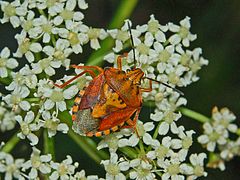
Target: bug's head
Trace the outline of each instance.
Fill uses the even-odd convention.
[[[134,83],[132,84],[140,85],[141,83],[141,79],[143,78],[144,74],[144,72],[139,68],[134,68],[132,69],[127,71],[126,75],[128,79],[132,81]]]

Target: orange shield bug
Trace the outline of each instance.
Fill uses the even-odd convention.
[[[122,70],[122,58],[127,56],[127,54],[117,57],[117,68],[111,67],[107,67],[103,69],[97,66],[82,66],[72,65],[71,67],[78,69],[83,69],[83,72],[77,75],[63,84],[59,85],[55,84],[58,88],[63,88],[79,77],[86,73],[89,73],[93,79],[84,90],[80,90],[74,101],[74,104],[72,110],[73,130],[80,135],[91,136],[98,136],[107,135],[121,128],[131,128],[135,130],[135,128],[142,105],[142,92],[148,92],[152,91],[152,81],[155,81],[173,89],[181,93],[180,91],[162,82],[144,76],[144,72],[139,68],[135,68],[136,62],[135,53],[133,53],[134,57],[134,67],[130,70],[126,72]],[[149,88],[141,88],[141,80],[145,78],[149,80]],[[133,47],[133,39],[130,28],[128,23],[132,45]],[[95,71],[99,71],[96,75]]]

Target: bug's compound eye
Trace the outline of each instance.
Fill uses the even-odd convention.
[[[127,73],[131,71],[131,69],[127,69],[126,71]]]

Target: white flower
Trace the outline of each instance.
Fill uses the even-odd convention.
[[[51,160],[51,168],[55,170],[49,177],[50,180],[54,180],[59,178],[63,180],[66,180],[70,178],[74,173],[74,172],[78,165],[78,163],[74,163],[76,164],[72,165],[73,162],[71,156],[67,155],[67,159],[64,160],[60,163],[52,162]]]
[[[150,145],[154,144],[154,141],[152,137],[148,132],[152,131],[154,128],[154,124],[152,122],[148,122],[144,124],[140,121],[137,121],[136,129],[136,133],[135,133],[128,138],[121,138],[118,143],[119,147],[130,146],[134,147],[135,146],[137,145],[139,141],[139,137],[142,137],[143,141],[146,145]]]
[[[142,32],[146,32],[147,31],[151,33],[155,39],[159,42],[165,42],[166,40],[166,38],[164,32],[166,32],[168,30],[168,26],[167,25],[165,26],[159,24],[158,20],[155,19],[154,15],[152,15],[151,14],[150,19],[147,24],[141,25],[143,26],[137,26],[136,29]]]
[[[58,7],[60,8],[59,13],[59,15],[54,17],[54,24],[58,26],[59,25],[63,23],[65,21],[66,24],[70,23],[70,21],[81,21],[84,17],[84,15],[79,11],[76,12],[72,10],[76,9],[75,8],[77,3],[76,0],[68,0],[67,2],[66,0],[65,8],[62,6]]]
[[[223,129],[219,126],[216,127],[212,126],[209,122],[207,122],[203,124],[204,132],[204,134],[198,137],[198,142],[202,144],[207,146],[207,150],[211,152],[213,152],[215,150],[216,146],[216,144],[223,145],[227,143],[228,133],[228,131],[224,129]]]
[[[18,159],[14,160],[14,159],[11,155],[4,152],[0,152],[0,171],[1,173],[5,173],[5,179],[11,179],[15,178],[20,180],[24,180],[25,179],[22,175],[22,172],[20,170],[24,161],[23,159]]]
[[[187,178],[190,179],[197,179],[198,177],[205,176],[205,177],[207,176],[207,172],[204,171],[204,159],[208,157],[207,156],[205,153],[201,153],[199,154],[191,154],[190,159],[189,157],[191,165],[191,166],[188,164],[183,164],[183,166],[181,167],[184,174],[191,175]]]
[[[161,178],[164,180],[173,179],[184,180],[184,176],[181,174],[189,174],[191,173],[189,169],[187,172],[184,168],[185,165],[183,164],[181,164],[181,160],[179,159],[179,155],[177,153],[173,153],[171,156],[170,160],[168,159],[162,160],[158,160],[157,162],[159,166],[159,167],[163,168],[163,173]],[[183,171],[184,169],[185,171]]]
[[[225,160],[230,160],[235,156],[239,156],[240,154],[240,138],[239,138],[235,141],[228,141],[226,145],[222,146],[219,147],[219,148],[221,151],[220,155],[222,159],[223,158]]]
[[[95,49],[99,49],[100,47],[100,45],[98,39],[102,40],[106,38],[107,36],[107,34],[105,30],[103,29],[96,28],[92,28],[87,26],[85,26],[81,28],[81,31],[87,35],[86,44],[89,40],[90,42],[90,44],[91,48]]]
[[[10,57],[10,52],[9,48],[5,47],[4,50],[3,48],[0,54],[0,77],[3,78],[7,77],[8,75],[7,69],[13,69],[17,67],[18,65],[18,61],[17,63],[16,59],[12,58],[8,58]]]
[[[17,134],[18,137],[22,139],[25,139],[27,137],[31,142],[30,144],[33,146],[37,144],[38,142],[38,138],[34,133],[33,135],[32,131],[36,131],[39,130],[40,126],[37,126],[37,125],[33,123],[34,119],[34,113],[32,111],[28,111],[23,121],[22,116],[19,115],[15,117],[16,121],[19,123],[21,130],[21,132]]]
[[[10,3],[5,1],[0,1],[1,8],[4,13],[3,15],[4,15],[2,19],[1,18],[1,23],[5,23],[10,21],[10,22],[14,28],[17,28],[21,23],[20,18],[21,16],[25,16],[27,12],[27,1],[25,1],[22,5],[21,2],[18,0],[16,0]]]
[[[155,179],[155,175],[152,171],[153,167],[152,165],[147,162],[149,161],[144,161],[139,159],[135,159],[130,161],[130,166],[132,169],[130,172],[130,179],[147,180],[151,180]]]
[[[43,94],[47,98],[43,105],[43,107],[45,110],[49,110],[53,108],[55,105],[57,110],[63,111],[67,109],[65,99],[70,99],[74,97],[77,94],[78,90],[77,86],[75,85],[74,85],[64,90],[61,89],[56,87],[53,89],[47,88],[41,89],[44,91]]]
[[[50,56],[50,57],[39,60],[37,63],[33,63],[32,66],[33,70],[32,68],[32,71],[37,74],[43,73],[41,72],[44,71],[47,75],[52,76],[55,74],[55,69],[53,68],[59,68],[61,66],[61,62],[59,61],[53,61],[53,57]]]
[[[17,89],[15,90],[10,94],[6,95],[3,99],[6,103],[7,104],[11,107],[16,110],[19,106],[22,110],[27,111],[31,108],[31,107],[30,103],[27,101],[23,99],[26,98],[30,93],[29,89],[26,87],[22,87],[21,89]]]
[[[23,29],[23,31],[24,31],[29,34],[32,39],[31,33],[32,34],[37,35],[38,32],[34,30],[33,29],[33,24],[34,16],[35,16],[34,12],[30,10],[30,11],[27,12],[27,14],[26,18],[24,17],[20,17],[21,21],[21,25]]]
[[[154,151],[149,151],[146,156],[150,159],[156,159],[156,158],[161,160],[167,157],[171,157],[170,156],[173,152],[172,148],[171,150],[172,141],[171,137],[167,136],[163,137],[161,145],[159,142],[156,142],[154,146],[153,145]]]
[[[40,17],[33,20],[32,25],[34,26],[29,33],[29,36],[32,38],[37,38],[42,37],[42,42],[44,43],[48,43],[50,41],[52,32],[54,28],[53,22],[52,20],[48,20],[45,16],[41,15]]]
[[[88,42],[88,35],[81,31],[83,30],[84,32],[88,27],[80,22],[70,22],[66,25],[66,29],[64,28],[56,28],[54,29],[54,33],[59,35],[61,37],[67,40],[72,48],[72,51],[77,54],[80,53],[82,53],[82,45]]]
[[[38,80],[36,75],[34,73],[32,69],[27,65],[24,66],[24,67],[19,70],[19,72],[12,72],[11,74],[13,78],[13,80],[6,88],[7,90],[14,91],[24,91],[21,89],[26,88],[23,90],[27,91],[23,94],[27,94],[28,91],[30,91],[25,89],[28,88],[32,89],[36,87],[37,83]]]
[[[181,126],[177,129],[179,129],[178,137],[181,139],[173,139],[172,142],[172,148],[174,149],[178,149],[182,148],[181,149],[178,153],[182,155],[181,156],[180,158],[183,158],[184,161],[186,157],[189,149],[192,145],[193,142],[192,137],[192,136],[195,132],[192,130],[184,132],[184,128],[185,127]]]
[[[128,21],[125,21],[125,24],[121,27],[120,31],[119,29],[115,29],[109,30],[107,31],[114,40],[115,38],[115,47],[113,49],[114,52],[118,52],[122,50],[123,49],[123,45],[130,37],[128,30],[128,26],[127,25]],[[135,32],[134,30],[133,33]]]
[[[50,137],[50,138],[55,135],[57,131],[62,131],[63,133],[67,133],[69,129],[67,125],[64,123],[60,123],[60,120],[56,117],[56,113],[54,112],[53,111],[52,116],[49,111],[44,111],[42,114],[42,116],[44,120],[39,123],[43,125],[40,126],[42,126],[47,129],[48,129],[48,137]]]
[[[17,40],[18,44],[18,48],[16,52],[15,54],[14,52],[14,56],[17,57],[21,58],[24,54],[26,58],[30,63],[34,61],[35,60],[34,53],[37,53],[42,51],[42,47],[40,43],[36,42],[31,42],[31,41],[28,37],[27,39],[27,35],[25,31],[22,31],[21,34],[17,34],[15,37]]]
[[[1,106],[0,107],[0,128],[3,133],[4,131],[13,129],[15,127],[16,121],[14,119],[15,114],[11,111],[8,111],[5,107]]]
[[[170,32],[178,33],[173,35],[169,38],[169,42],[174,45],[175,45],[181,42],[182,40],[182,44],[186,47],[188,47],[190,43],[190,41],[194,41],[195,40],[197,36],[192,34],[191,34],[189,30],[191,26],[190,23],[190,19],[191,18],[187,17],[186,18],[180,21],[180,26],[176,25],[172,24],[174,23],[170,23],[168,24]]]
[[[101,164],[103,164],[107,173],[106,174],[106,179],[117,179],[122,180],[126,179],[125,175],[120,171],[127,171],[129,168],[129,163],[122,158],[121,157],[118,161],[118,155],[115,153],[111,153],[110,156],[110,160],[105,160],[101,161]]]
[[[68,41],[63,39],[58,39],[56,42],[56,46],[53,47],[48,45],[43,48],[43,52],[48,55],[48,56],[53,57],[53,61],[56,61],[67,68],[69,68],[70,63],[70,59],[68,59],[68,57],[72,52],[71,48],[69,48],[69,44],[70,45]]]
[[[161,119],[162,123],[160,124],[158,133],[161,135],[166,135],[168,133],[169,129],[170,129],[172,133],[177,134],[179,131],[175,122],[176,121],[181,117],[181,114],[177,114],[171,111],[166,111],[165,113],[164,111],[163,119]]]
[[[27,169],[31,168],[31,169],[28,176],[29,176],[30,179],[34,179],[38,177],[38,171],[39,171],[44,174],[47,174],[51,172],[51,169],[49,164],[47,164],[51,161],[51,157],[52,158],[50,154],[46,155],[40,155],[41,151],[34,147],[32,149],[32,153],[30,159],[31,160],[26,161],[22,166],[24,170]]]
[[[124,135],[119,134],[121,133],[115,132],[117,133],[109,134],[109,135],[104,137],[103,140],[100,141],[97,147],[98,150],[100,150],[100,149],[108,147],[110,152],[116,152],[119,146],[119,139]]]
[[[236,132],[238,128],[237,125],[232,123],[232,122],[236,120],[236,119],[235,115],[231,112],[230,111],[228,108],[224,108],[220,109],[220,112],[217,107],[214,107],[212,111],[212,117],[214,126],[222,126],[223,129],[227,129],[229,131],[234,133]]]

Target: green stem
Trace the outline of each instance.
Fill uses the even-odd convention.
[[[108,29],[119,28],[121,27],[124,22],[125,19],[129,18],[134,9],[137,4],[138,0],[122,0],[119,6],[109,25]],[[113,39],[109,38],[107,38],[101,42],[101,48],[97,51],[94,52],[90,57],[87,62],[87,65],[98,65],[100,66],[103,62],[103,57],[110,51],[112,47],[114,42]]]
[[[180,107],[178,110],[184,115],[191,118],[196,120],[202,123],[204,123],[210,121],[210,118],[207,117],[199,113],[189,109],[188,108]]]
[[[8,85],[12,82],[12,78],[11,80],[8,76],[8,78],[0,78],[0,84]]]
[[[8,153],[11,151],[12,151],[12,150],[20,140],[17,136],[17,133],[19,132],[15,133],[7,143],[3,146],[2,151]]]
[[[139,141],[139,143],[141,154],[145,154],[145,151],[144,146],[141,138]]]
[[[239,127],[236,133],[239,137],[240,135],[240,129]]]
[[[131,159],[133,159],[137,158],[137,153],[133,148],[129,147],[125,147],[117,149],[122,152],[124,154]]]
[[[55,151],[54,142],[54,138],[50,138],[48,137],[48,133],[46,129],[45,129],[43,133],[44,139],[44,153],[46,154],[50,154],[52,155],[52,159],[55,160]]]

